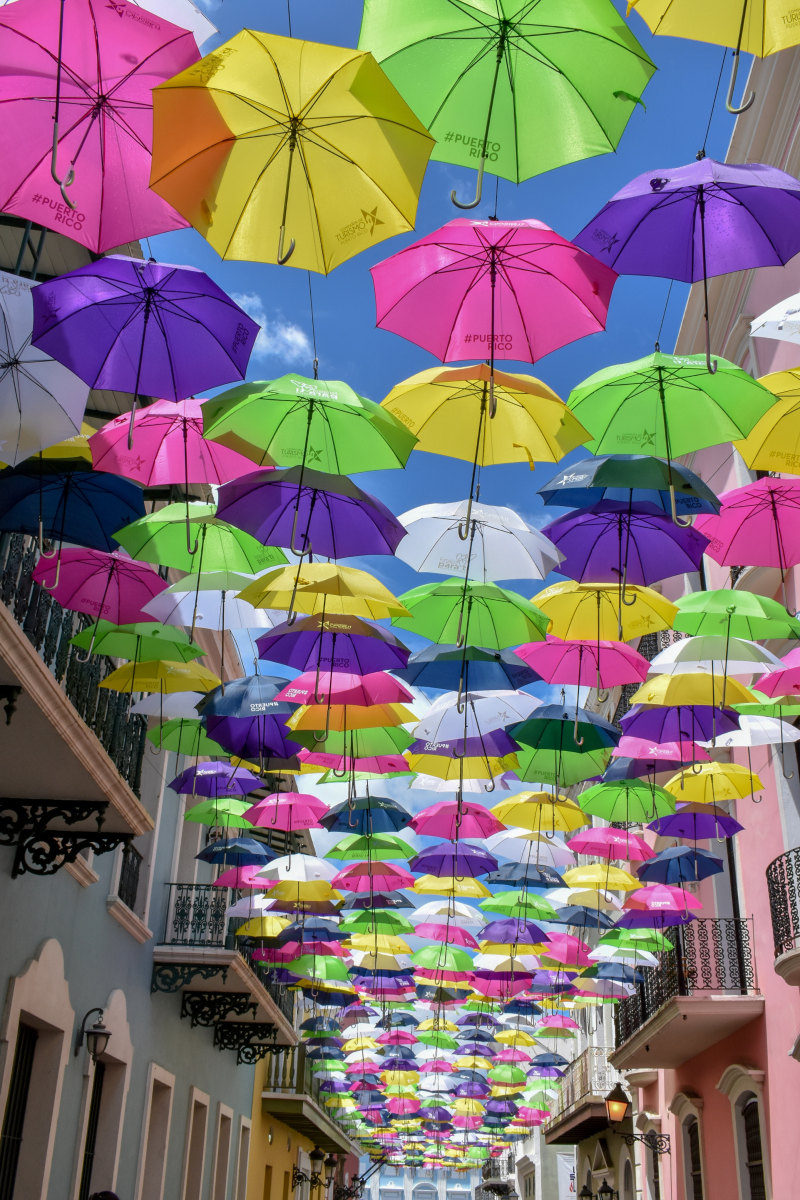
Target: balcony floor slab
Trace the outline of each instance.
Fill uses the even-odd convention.
[[[712,995],[676,996],[663,1006],[609,1056],[609,1061],[618,1070],[650,1068],[676,1068],[763,1015],[765,1004],[763,995]]]
[[[549,1124],[544,1131],[545,1141],[548,1145],[575,1145],[592,1136],[608,1129],[608,1117],[603,1097],[598,1096],[583,1097],[581,1102]]]

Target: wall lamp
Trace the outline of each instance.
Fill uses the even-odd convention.
[[[605,1178],[604,1178],[597,1192],[593,1193],[588,1185],[584,1184],[581,1190],[578,1194],[578,1200],[619,1200],[618,1192],[612,1189]]]
[[[608,1122],[612,1128],[622,1123],[629,1116],[631,1109],[631,1103],[629,1098],[619,1082],[605,1098],[605,1104]],[[627,1146],[631,1146],[637,1141],[642,1143],[652,1152],[659,1155],[671,1152],[669,1135],[650,1131],[641,1134],[631,1133],[625,1133],[615,1129]]]
[[[104,1009],[96,1007],[89,1010],[84,1017],[74,1045],[74,1056],[78,1056],[85,1039],[88,1052],[95,1065],[105,1051],[111,1036],[111,1031],[103,1023]],[[96,1013],[100,1015],[88,1030],[86,1024],[90,1017]]]
[[[308,1184],[311,1190],[322,1187],[324,1182],[320,1170],[325,1160],[325,1155],[316,1145],[309,1155],[309,1160],[311,1167],[311,1172],[305,1172],[296,1165],[293,1165],[291,1187],[294,1192],[300,1184]]]

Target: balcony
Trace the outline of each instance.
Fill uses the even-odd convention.
[[[182,993],[180,1015],[195,1025],[214,1027],[214,1046],[236,1051],[238,1061],[250,1063],[298,1042],[293,1023],[296,993],[275,982],[264,964],[253,960],[254,946],[235,940],[234,931],[241,921],[228,921],[225,913],[232,900],[232,890],[211,885],[169,883],[163,936],[155,948],[151,992]]]
[[[69,641],[86,623],[85,618],[64,609],[30,577],[37,555],[35,541],[17,534],[0,535],[0,700],[8,729],[0,726],[0,765],[3,779],[0,806],[0,844],[17,847],[12,873],[51,874],[89,848],[100,854],[152,829],[152,820],[138,798],[146,731],[146,719],[129,713],[129,697],[96,687],[112,667],[111,660],[95,655],[87,663]],[[53,763],[58,763],[58,782],[54,787]]]
[[[489,1160],[481,1170],[481,1180],[475,1191],[476,1200],[509,1200],[517,1195],[516,1188],[516,1164],[513,1152],[509,1152],[500,1157]]]
[[[800,986],[800,873],[800,848],[795,848],[774,859],[767,868],[766,873],[774,943],[774,969],[791,986]]]
[[[268,1116],[273,1116],[292,1129],[308,1138],[324,1152],[361,1155],[361,1148],[351,1140],[347,1133],[324,1106],[324,1094],[319,1091],[319,1081],[306,1062],[304,1045],[297,1045],[281,1049],[270,1056],[265,1075],[262,1093],[262,1112]]]
[[[615,1011],[616,1047],[609,1061],[620,1070],[675,1068],[764,1014],[764,999],[758,991],[752,952],[752,932],[749,918],[700,918],[685,926],[666,930],[674,949],[659,956],[659,966],[642,969],[643,981],[633,996],[619,1003]]]
[[[585,1050],[571,1063],[564,1076],[557,1096],[553,1099],[550,1116],[543,1129],[546,1144],[574,1145],[608,1128],[608,1119],[604,1101],[605,1095],[618,1083],[624,1083],[622,1077],[609,1065],[606,1048],[590,1047]]]

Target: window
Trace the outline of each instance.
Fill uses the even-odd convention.
[[[184,1158],[184,1178],[182,1200],[201,1200],[207,1130],[209,1097],[193,1087],[190,1092],[190,1098]]]
[[[94,1068],[87,1126],[82,1163],[81,1176],[78,1196],[80,1200],[88,1200],[91,1190],[92,1175],[97,1141],[97,1136],[105,1073],[105,1064],[99,1060]]]
[[[136,1194],[136,1200],[162,1200],[164,1189],[166,1162],[174,1084],[174,1077],[152,1063],[149,1078],[149,1094],[144,1116]]]
[[[29,1091],[38,1034],[33,1027],[20,1023],[18,1031],[10,1084],[0,1139],[0,1196],[9,1199],[13,1197],[22,1140]]]
[[[749,1193],[745,1200],[766,1200],[766,1192],[760,1122],[759,1103],[756,1095],[750,1094],[744,1098],[740,1113],[743,1130],[743,1139],[745,1151],[745,1162],[746,1180],[749,1185]]]
[[[219,1104],[218,1109],[216,1143],[212,1179],[211,1200],[226,1200],[227,1192],[227,1180],[229,1168],[232,1128],[232,1111],[225,1106]]]
[[[233,1193],[233,1200],[246,1200],[247,1177],[251,1128],[248,1121],[241,1117],[239,1129],[238,1150],[236,1161],[236,1172]]]
[[[633,1170],[630,1160],[626,1160],[624,1169],[623,1178],[622,1200],[634,1200],[634,1189]]]
[[[684,1123],[685,1150],[688,1182],[689,1182],[688,1200],[704,1200],[699,1124],[696,1117],[691,1117]]]
[[[660,1162],[659,1155],[652,1151],[650,1151],[648,1156],[650,1161],[649,1164],[650,1200],[661,1200],[660,1173]]]

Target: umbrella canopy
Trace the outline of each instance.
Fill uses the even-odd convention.
[[[406,667],[410,651],[389,631],[352,615],[331,615],[320,612],[277,625],[257,639],[256,646],[260,659],[281,663],[302,671],[313,671],[319,678],[319,689],[324,685],[324,672],[346,672],[362,676],[380,670]]]
[[[549,633],[544,641],[517,647],[516,653],[540,674],[545,681],[552,684],[583,685],[603,689],[642,681],[647,677],[648,660],[632,648],[622,643],[613,641],[565,641]]]
[[[577,799],[582,811],[609,821],[636,822],[645,822],[674,811],[675,799],[666,789],[637,780],[622,780],[614,782],[598,783],[584,790]]]
[[[154,92],[154,151],[152,187],[189,220],[223,258],[286,263],[324,273],[376,242],[413,228],[420,188],[433,140],[369,53],[244,29],[197,65],[177,74]]]
[[[4,115],[0,137],[0,209],[64,233],[96,253],[151,235],[185,226],[183,218],[149,188],[152,138],[152,88],[199,59],[193,35],[172,23],[120,0],[120,7],[87,0],[65,6],[58,0],[46,0],[43,5],[9,4],[0,11],[0,101]]]
[[[168,693],[180,691],[210,691],[220,684],[219,677],[206,668],[195,662],[173,662],[160,660],[129,663],[114,670],[96,686],[124,692],[135,692],[150,691]]]
[[[168,785],[174,792],[205,796],[213,799],[221,799],[241,796],[263,787],[263,781],[246,769],[236,768],[226,763],[199,763],[195,766],[188,767],[172,780]],[[253,823],[252,818],[248,817],[248,822]]]
[[[67,464],[58,460],[34,460],[0,472],[0,529],[54,539],[60,544],[65,541],[103,551],[117,550],[118,540],[113,534],[120,524],[142,517],[144,511],[143,495],[138,486],[113,474],[91,471],[83,461]]]
[[[264,544],[216,515],[216,505],[196,502],[176,502],[160,508],[117,530],[115,538],[134,558],[187,571],[216,571],[257,573],[286,562],[285,555],[279,550]]]
[[[723,565],[747,565],[779,567],[783,578],[787,569],[800,562],[800,538],[797,533],[800,504],[800,482],[784,479],[762,478],[751,484],[723,493],[720,497],[722,506],[718,515],[708,515],[697,518],[696,527],[709,540],[708,555]]]
[[[768,374],[759,380],[777,398],[772,406],[757,423],[745,439],[736,443],[736,447],[750,470],[774,471],[792,475],[798,474],[798,452],[800,444],[800,373],[796,369]],[[752,335],[779,338],[796,342],[800,326],[795,316],[800,305],[800,296],[792,296],[772,310],[755,320],[751,327]]]
[[[82,417],[88,398],[88,388],[75,374],[32,345],[33,320],[32,283],[24,278],[0,272],[0,437],[4,462],[14,465],[54,444],[80,434]]]
[[[290,609],[311,615],[319,613],[340,616],[357,616],[376,619],[409,616],[408,611],[383,584],[365,571],[330,563],[309,562],[297,568],[288,567],[266,572],[239,593],[239,598],[258,607]]]
[[[70,644],[82,649],[120,659],[187,661],[203,656],[206,652],[191,641],[184,630],[165,626],[149,621],[119,626],[100,620],[95,627],[82,630],[70,640]]]
[[[136,562],[121,552],[108,553],[100,550],[67,548],[60,552],[57,563],[42,558],[32,572],[33,581],[43,584],[62,607],[108,620],[117,625],[133,623],[144,619],[143,606],[166,587],[166,582],[148,565]]]
[[[552,620],[549,632],[561,638],[599,641],[615,639],[627,640],[662,629],[671,628],[677,614],[677,607],[658,593],[646,587],[629,584],[622,604],[619,587],[609,585],[566,581],[552,585],[533,596],[533,602]]]
[[[516,593],[492,583],[481,583],[453,578],[441,583],[419,585],[399,598],[409,615],[393,617],[393,624],[431,638],[438,643],[455,640],[459,644],[470,640],[483,646],[504,649],[515,643],[543,638],[548,626],[548,618],[531,603]]]
[[[671,510],[669,486],[671,475],[677,512],[691,514],[717,511],[720,503],[705,481],[681,464],[672,464],[648,455],[614,454],[583,459],[561,470],[538,491],[545,504],[579,508],[591,507],[604,501],[612,501],[623,504],[651,504],[668,514]]]
[[[538,678],[537,673],[510,650],[494,650],[466,644],[461,647],[436,645],[428,647],[412,655],[404,668],[395,672],[408,683],[423,688],[450,691],[459,687],[463,691],[493,691],[520,688]]]
[[[393,832],[405,827],[411,820],[411,814],[392,798],[366,795],[362,796],[357,795],[331,808],[321,820],[321,824],[331,832],[345,832],[368,836],[379,833]]]
[[[792,638],[800,637],[800,621],[790,616],[786,609],[775,600],[747,591],[717,589],[686,594],[677,601],[677,613],[674,620],[674,629],[691,634],[712,634],[749,639]]]
[[[563,345],[604,328],[608,304],[616,276],[614,272],[537,220],[480,222],[459,218],[421,239],[371,269],[376,296],[377,325],[403,336],[446,362],[471,358],[479,344],[487,346],[492,365],[496,357],[534,362]]]

